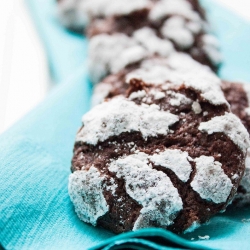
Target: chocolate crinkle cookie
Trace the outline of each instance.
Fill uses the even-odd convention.
[[[122,29],[126,28],[123,26],[133,26],[138,25],[133,22],[136,21],[140,25],[146,19],[150,11],[156,7],[156,11],[154,11],[159,13],[159,2],[167,2],[167,8],[171,5],[171,9],[175,9],[179,13],[183,12],[183,9],[187,7],[193,10],[199,14],[205,20],[205,13],[203,9],[200,5],[198,0],[129,0],[128,1],[118,0],[57,0],[58,9],[58,15],[61,21],[67,28],[72,29],[78,31],[83,31],[94,20],[99,19],[110,18],[114,18],[116,22],[120,22],[117,27],[123,25]],[[169,10],[172,12],[174,10]],[[180,7],[182,10],[179,10]]]
[[[136,66],[122,70],[116,74],[111,75],[105,78],[102,82],[95,86],[94,93],[92,100],[92,106],[102,103],[105,99],[120,95],[128,96],[130,90],[130,86],[127,81],[136,74],[136,77],[142,79],[141,77],[143,74],[143,79],[149,82],[153,82],[155,84],[163,82],[173,78],[173,75],[184,74],[182,73],[207,71],[207,73],[212,78],[213,73],[195,61],[187,55],[182,53],[176,53],[167,58],[160,58],[154,57],[143,61]],[[225,81],[221,81],[221,87],[226,99],[230,105],[231,111],[241,119],[241,121],[249,133],[250,131],[250,84],[233,83]],[[246,169],[233,204],[239,206],[243,206],[250,205],[250,148],[247,153],[246,164]]]
[[[239,117],[249,133],[250,133],[250,84],[235,83],[223,81],[222,84],[222,89],[227,100],[230,103],[232,112]],[[243,206],[250,205],[250,148],[248,151],[245,166],[246,164],[246,170],[241,182],[236,196],[233,202],[234,205],[239,206]]]
[[[107,98],[111,98],[118,95],[122,95],[127,96],[130,90],[130,79],[134,77],[155,85],[169,81],[178,80],[181,74],[191,74],[195,75],[197,71],[198,72],[205,74],[205,77],[209,77],[209,79],[218,79],[215,81],[220,81],[215,75],[208,67],[204,66],[197,62],[193,59],[187,54],[183,53],[172,53],[169,57],[165,58],[156,56],[150,57],[140,61],[140,62],[129,67],[124,68],[115,74],[112,74],[103,79],[100,83],[96,84],[94,88],[94,92],[92,98],[92,106],[96,105],[103,102]]]
[[[236,192],[245,169],[245,159],[249,141],[248,132],[237,117],[232,113],[221,89],[221,81],[209,70],[192,71],[179,73],[174,71],[160,80],[154,81],[152,77],[155,68],[148,68],[146,74],[139,72],[130,72],[126,79],[129,86],[126,96],[122,95],[115,96],[96,106],[83,117],[83,125],[77,134],[72,162],[72,173],[69,179],[69,193],[77,214],[82,221],[106,228],[117,233],[151,227],[159,227],[168,229],[174,232],[190,232],[219,212],[224,210],[232,200]]]
[[[90,25],[88,29],[88,36],[93,38],[90,41],[89,55],[90,63],[90,74],[94,82],[98,82],[104,76],[110,73],[115,73],[123,67],[136,62],[148,55],[157,55],[165,57],[175,51],[181,51],[189,54],[196,60],[203,64],[207,65],[216,72],[221,62],[221,56],[219,50],[219,44],[216,38],[211,33],[207,22],[188,0],[163,0],[161,1],[154,1],[149,11],[142,10],[140,14],[136,13],[130,17],[126,17],[118,15],[107,18],[96,18]],[[95,79],[100,71],[100,67],[103,71],[99,78]]]
[[[63,0],[57,0],[58,4],[58,15],[60,20],[67,28],[78,31],[83,31],[94,19],[99,18],[105,18],[111,16],[126,16],[128,17],[140,12],[143,10],[149,10],[155,0],[129,0],[127,1],[121,0]]]
[[[83,1],[81,0],[56,0],[57,2],[57,15],[62,25],[69,29],[73,31],[79,32],[83,32],[83,30],[87,23],[89,22],[88,17],[84,11],[83,10],[82,5]]]
[[[220,65],[222,60],[217,39],[212,34],[208,23],[205,17],[204,11],[197,0],[132,0],[128,1],[120,0],[60,0],[58,3],[58,9],[61,22],[67,27],[77,30],[81,27],[86,27],[86,31],[87,35],[90,39],[89,54],[89,71],[91,79],[94,83],[98,82],[110,73],[116,73],[123,68],[134,64],[147,57],[156,55],[164,57],[168,57],[172,53],[176,51],[184,52],[189,54],[197,61],[208,66],[216,72]]]

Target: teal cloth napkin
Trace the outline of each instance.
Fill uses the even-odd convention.
[[[81,117],[89,108],[89,102],[91,94],[91,85],[88,80],[86,69],[86,48],[87,42],[85,38],[62,29],[55,16],[55,2],[51,0],[26,0],[45,46],[52,75],[55,82],[59,83],[42,103],[5,133],[0,136],[0,241],[5,249],[102,249],[108,250],[118,249],[250,249],[250,208],[240,209],[229,209],[226,213],[217,215],[208,224],[204,225],[193,233],[179,236],[162,229],[147,229],[116,236],[103,229],[95,228],[80,221],[75,214],[67,192],[67,185],[74,138],[77,130],[81,123]],[[250,63],[250,24],[210,0],[204,1],[210,11],[210,16],[214,24],[223,48],[223,53],[226,63],[220,73],[224,78],[250,81],[249,67]],[[199,236],[210,235],[210,240],[200,240]]]

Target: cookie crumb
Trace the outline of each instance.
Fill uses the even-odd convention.
[[[200,102],[193,102],[192,106],[192,110],[193,110],[195,114],[200,114],[202,111],[201,107],[199,103]]]
[[[208,235],[204,235],[206,236],[199,236],[197,237],[201,240],[209,240],[210,238],[210,236]]]

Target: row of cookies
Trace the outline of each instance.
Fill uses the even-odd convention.
[[[176,51],[184,52],[189,54],[197,61],[203,64],[207,65],[216,72],[221,63],[221,56],[218,49],[218,41],[210,32],[211,29],[205,17],[204,11],[197,0],[135,0],[131,1],[93,0],[59,0],[59,15],[62,22],[68,27],[82,31],[85,28],[86,33],[90,39],[89,50],[89,66],[90,76],[93,82],[97,83],[105,76],[111,73],[116,73],[123,68],[136,63],[145,58],[151,55],[157,55],[165,57]]]
[[[239,188],[239,184],[245,172],[249,175],[249,168],[245,171],[246,151],[249,146],[248,123],[249,93],[246,86],[222,81],[212,72],[217,70],[221,62],[217,39],[211,35],[204,11],[197,0],[138,0],[134,1],[88,0],[77,1],[67,0],[59,0],[58,4],[61,21],[69,28],[80,31],[84,30],[90,39],[89,52],[89,71],[92,80],[96,85],[93,97],[94,108],[83,117],[83,125],[77,135],[72,162],[72,172],[69,183],[69,193],[79,218],[86,222],[107,228],[116,233],[148,227],[162,227],[177,232],[188,232],[193,230],[217,213],[225,210],[232,201],[238,188],[237,200],[246,202],[249,197],[249,176],[244,177]],[[242,119],[245,127],[233,113]]]

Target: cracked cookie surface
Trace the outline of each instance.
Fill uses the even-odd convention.
[[[117,233],[148,227],[163,227],[175,232],[190,231],[208,220],[212,216],[226,208],[233,198],[245,169],[245,159],[246,151],[249,146],[248,133],[238,118],[230,112],[229,105],[221,91],[219,79],[206,70],[198,74],[188,73],[182,74],[174,73],[164,81],[156,84],[147,75],[135,73],[126,79],[130,89],[125,96],[116,96],[95,107],[83,117],[83,125],[77,134],[72,162],[72,173],[69,180],[69,194],[80,219],[91,224],[101,226]]]

